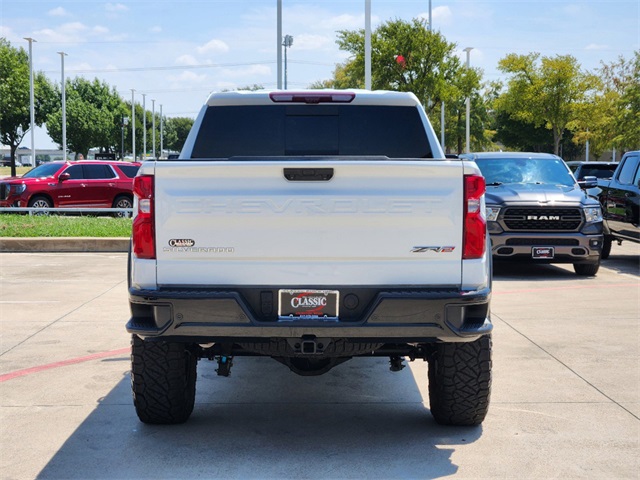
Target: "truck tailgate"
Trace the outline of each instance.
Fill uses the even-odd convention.
[[[391,160],[291,160],[285,161],[265,160],[261,161],[197,161],[157,162],[155,176],[156,205],[157,281],[159,286],[316,286],[362,285],[460,285],[463,209],[462,163],[449,161]],[[333,177],[327,181],[289,181],[284,176],[284,168],[333,168]]]

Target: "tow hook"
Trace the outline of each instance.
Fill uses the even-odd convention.
[[[222,355],[214,357],[218,363],[218,367],[216,370],[218,376],[223,376],[227,377],[230,376],[230,371],[233,364],[233,356]]]
[[[398,372],[405,368],[407,366],[403,364],[404,360],[404,357],[396,356],[391,356],[390,359],[390,371],[394,372]]]

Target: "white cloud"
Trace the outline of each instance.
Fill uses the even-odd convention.
[[[357,28],[361,28],[364,24],[364,15],[357,15],[341,14],[343,15],[334,16],[329,18],[325,20],[321,23],[322,27],[334,30],[353,29]]]
[[[184,88],[185,84],[199,84],[204,82],[207,78],[207,74],[197,74],[193,72],[189,71],[184,71],[179,75],[172,75],[168,76],[168,80],[181,84]]]
[[[89,28],[80,22],[70,22],[62,25],[54,29],[48,28],[36,31],[34,37],[41,41],[45,41],[57,43],[80,43],[86,41],[86,35],[84,34]]]
[[[63,7],[58,7],[48,11],[48,14],[51,16],[64,16],[69,15]]]
[[[198,65],[200,63],[193,56],[188,54],[184,54],[175,59],[175,63],[179,65],[190,66]]]
[[[585,50],[597,51],[600,50],[605,50],[609,48],[607,45],[591,43],[585,47]]]
[[[129,10],[129,8],[123,4],[119,3],[115,4],[111,3],[107,3],[104,8],[109,12],[125,12]]]
[[[213,39],[204,45],[197,48],[198,53],[202,54],[210,52],[221,53],[225,53],[229,51],[229,47],[226,43],[221,40]]]
[[[0,37],[3,37],[10,41],[14,41],[12,39],[16,37],[15,33],[10,28],[3,25],[0,25]]]
[[[92,30],[93,33],[99,35],[103,35],[109,33],[109,29],[108,28],[103,26],[97,25],[98,26],[94,26]]]
[[[233,69],[227,68],[222,71],[224,78],[243,78],[243,85],[258,83],[250,77],[263,77],[272,75],[272,68],[266,65],[250,65],[250,66],[234,68]]]
[[[93,65],[87,62],[73,63],[67,62],[69,71],[73,72],[74,71],[90,71],[94,69]]]
[[[162,31],[162,27],[158,26],[153,26],[155,27],[151,27],[149,30],[150,33],[161,33]]]
[[[323,49],[328,46],[333,47],[334,43],[334,37],[325,36],[321,35],[307,34],[302,34],[294,37],[294,42],[292,48],[298,51],[313,50],[318,50]]]
[[[453,15],[451,9],[447,6],[440,6],[432,9],[432,20],[435,25],[444,26],[448,26],[452,25]],[[428,21],[429,17],[428,12],[418,14],[418,18]]]

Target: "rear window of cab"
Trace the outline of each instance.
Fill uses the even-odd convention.
[[[422,119],[416,107],[397,106],[325,105],[265,105],[259,106],[216,106],[208,107],[194,145],[192,158],[226,158],[238,156],[308,156],[320,155],[359,156],[384,156],[390,158],[429,158],[433,157]]]

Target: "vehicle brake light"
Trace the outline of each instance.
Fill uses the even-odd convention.
[[[149,175],[142,175],[134,178],[133,187],[133,191],[137,205],[132,227],[132,234],[133,252],[138,258],[149,259],[156,259],[155,240],[154,201],[154,177]]]
[[[355,98],[356,94],[353,92],[272,92],[269,96],[272,101],[276,103],[304,103],[308,104],[329,103],[350,103]]]
[[[485,252],[486,246],[486,221],[482,205],[482,197],[486,190],[486,185],[484,177],[477,175],[465,175],[464,180],[464,209],[463,254],[463,259],[473,259],[482,258]]]

